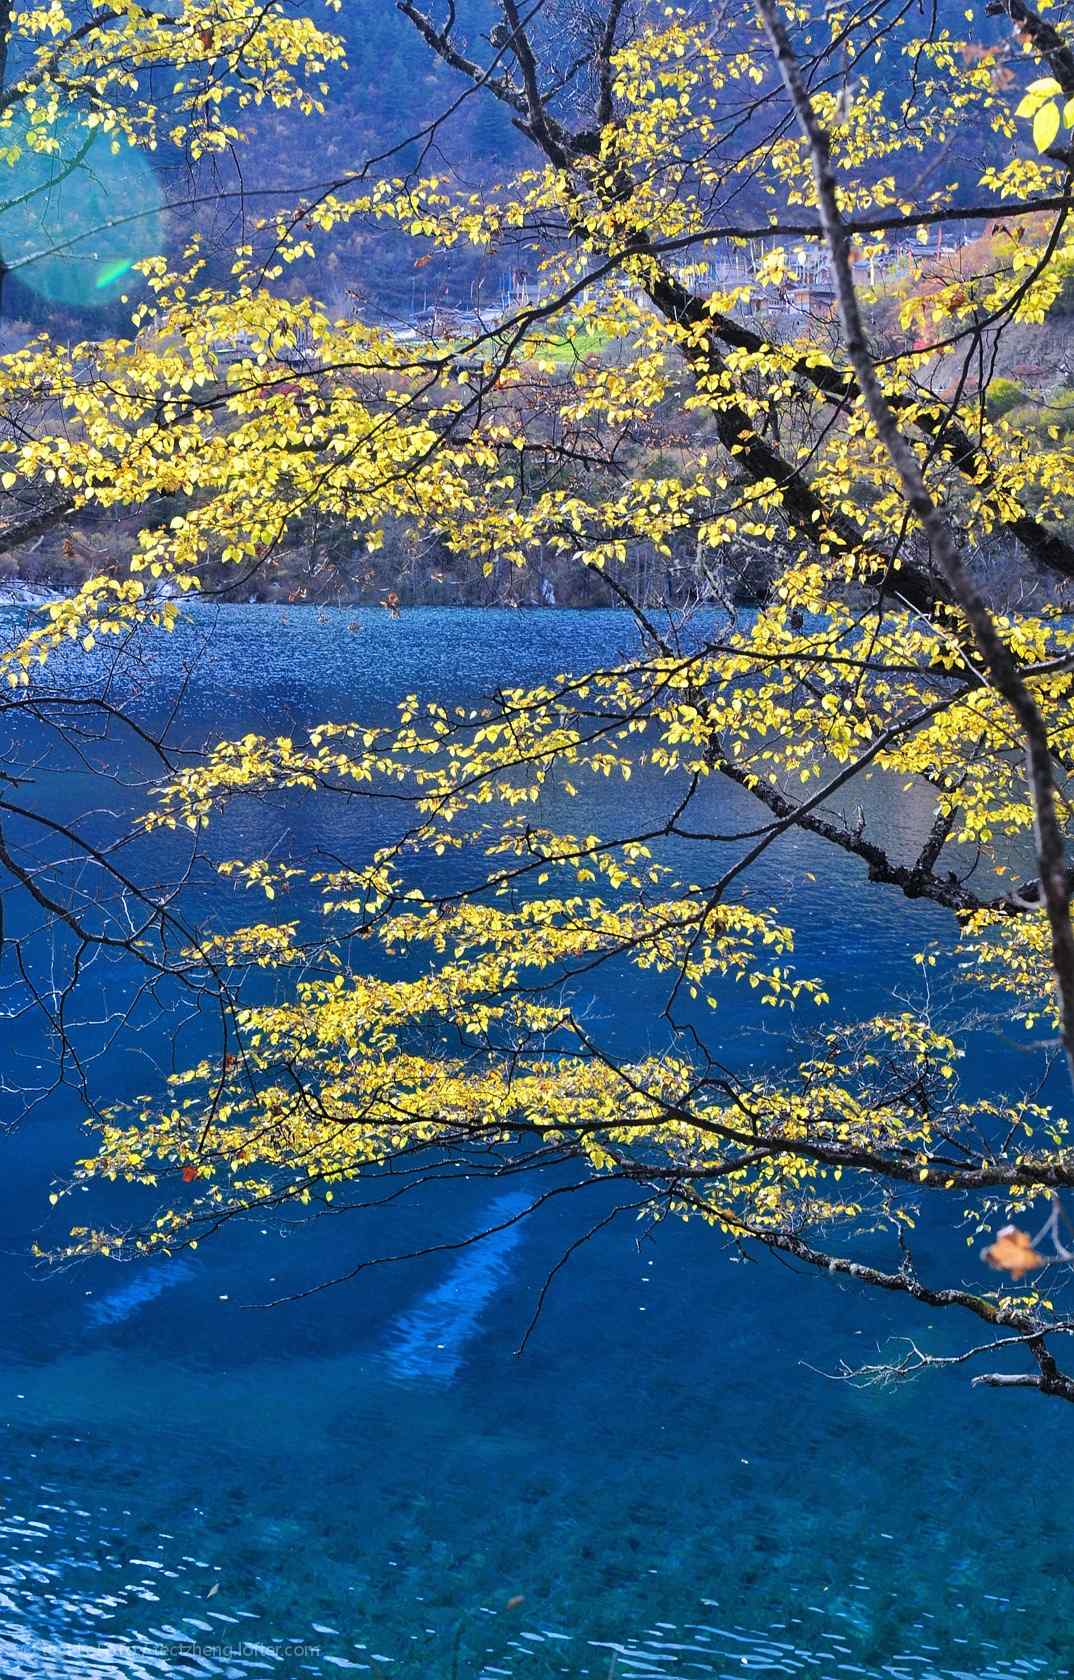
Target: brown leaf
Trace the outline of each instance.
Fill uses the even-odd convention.
[[[1048,1263],[1035,1249],[1028,1234],[1013,1225],[1008,1225],[999,1231],[993,1244],[983,1250],[981,1256],[992,1269],[1008,1271],[1015,1282],[1030,1272]]]

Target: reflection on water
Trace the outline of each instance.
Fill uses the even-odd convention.
[[[414,1381],[444,1382],[456,1375],[486,1307],[506,1279],[508,1258],[523,1236],[521,1217],[530,1206],[531,1198],[521,1193],[504,1195],[493,1202],[482,1219],[480,1228],[489,1232],[476,1246],[468,1247],[446,1277],[397,1320],[390,1331],[387,1358],[394,1375]]]
[[[189,1280],[193,1275],[193,1267],[181,1258],[141,1269],[131,1282],[90,1303],[86,1311],[91,1327],[97,1328],[119,1324],[169,1290]]]
[[[509,1223],[528,1198],[459,1182],[377,1214],[323,1219],[281,1234],[251,1225],[199,1250],[197,1259],[123,1272],[102,1264],[36,1281],[25,1258],[31,1242],[60,1237],[68,1206],[43,1227],[52,1177],[84,1146],[67,1099],[2,1147],[0,1272],[0,1680],[123,1680],[347,1674],[442,1680],[803,1675],[815,1680],[997,1680],[1069,1674],[1074,1587],[1062,1565],[1070,1545],[1071,1415],[1034,1397],[972,1394],[958,1375],[887,1393],[862,1392],[825,1376],[910,1332],[939,1352],[949,1331],[919,1313],[768,1261],[746,1267],[708,1230],[614,1228],[589,1244],[555,1281],[524,1359],[513,1357],[551,1268],[600,1213],[565,1196],[523,1225]],[[168,704],[186,661],[205,655],[188,692],[189,738],[333,718],[386,716],[394,696],[416,690],[470,702],[484,689],[614,657],[631,639],[621,614],[384,613],[322,617],[257,607],[203,616],[139,665],[139,703],[149,712]],[[799,970],[825,977],[837,1006],[866,1009],[879,993],[916,984],[912,954],[941,925],[938,911],[908,907],[806,837],[787,835],[742,891],[800,914]],[[382,837],[368,806],[290,799],[279,808],[237,807],[211,836],[223,857],[278,847],[277,860],[377,845]],[[615,833],[623,791],[600,779],[567,816],[550,796],[537,818]],[[371,1254],[431,1250],[421,1262],[366,1270],[356,1283],[265,1312],[257,1304],[352,1270]],[[730,987],[715,1020],[724,1059],[748,1055],[755,1023],[746,989]],[[927,810],[879,783],[872,794],[893,844],[909,850]],[[634,1046],[653,1032],[652,1000],[633,982],[614,996],[614,1013]],[[697,825],[723,830],[754,811],[743,794],[710,788]],[[659,777],[631,780],[629,821],[651,825],[668,794]],[[70,772],[51,791],[58,811],[94,811],[101,796]],[[35,1070],[36,1047],[0,1021],[6,1075]],[[131,1068],[109,1050],[117,1095],[145,1090],[144,1044]],[[193,912],[199,921],[234,913],[228,888],[208,882]],[[919,1232],[917,1260],[928,1275],[939,1237]],[[506,1225],[480,1248],[459,1247],[470,1232]]]
[[[597,1680],[656,1680],[662,1676],[803,1676],[815,1680],[1010,1680],[1066,1676],[1071,1671],[1044,1658],[1007,1658],[994,1640],[949,1639],[941,1620],[926,1613],[905,1624],[883,1664],[861,1663],[861,1633],[870,1620],[872,1586],[860,1575],[820,1605],[792,1589],[781,1617],[762,1629],[737,1620],[740,1605],[701,1598],[696,1616],[678,1623],[662,1619],[616,1638],[596,1638],[542,1621],[534,1622],[525,1602],[477,1606],[452,1629],[413,1627],[391,1655],[336,1624],[310,1619],[298,1630],[281,1615],[253,1614],[231,1600],[223,1566],[181,1551],[181,1540],[163,1532],[143,1555],[132,1555],[128,1538],[130,1512],[90,1511],[52,1497],[27,1518],[4,1508],[0,1530],[6,1561],[0,1573],[0,1671],[6,1680],[163,1680],[178,1673],[220,1677],[326,1675],[344,1672],[499,1680],[517,1676],[592,1676]],[[113,1625],[136,1618],[139,1625],[123,1633]],[[415,1605],[415,1622],[424,1620],[420,1602]]]

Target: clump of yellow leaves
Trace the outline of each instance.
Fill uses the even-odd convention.
[[[1069,127],[1074,126],[1074,98],[1059,99],[1063,92],[1061,84],[1051,76],[1037,79],[1030,84],[1016,110],[1016,117],[1031,119],[1033,140],[1038,152],[1047,152],[1053,145],[1062,126]]]

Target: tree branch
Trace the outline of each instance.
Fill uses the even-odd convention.
[[[1047,730],[1039,710],[976,585],[963,564],[955,531],[927,488],[916,455],[900,431],[877,376],[867,340],[852,273],[849,241],[841,216],[827,136],[814,111],[775,0],[758,0],[759,10],[811,156],[818,203],[846,336],[847,353],[878,437],[895,467],[908,507],[926,534],[933,562],[965,616],[993,686],[1008,704],[1025,741],[1027,781],[1034,812],[1039,877],[1051,932],[1051,964],[1060,1010],[1061,1034],[1070,1074],[1074,1080],[1074,932],[1064,839],[1058,817],[1054,765]]]

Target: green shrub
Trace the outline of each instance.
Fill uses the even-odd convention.
[[[1026,394],[1016,382],[1003,377],[996,377],[989,383],[985,396],[986,407],[990,419],[998,420],[1026,401]]]

